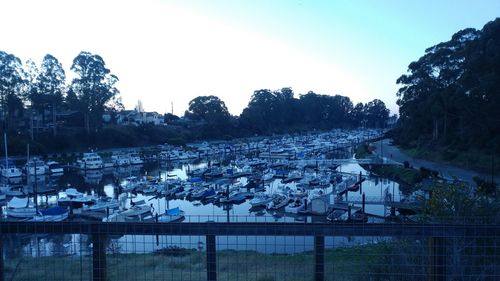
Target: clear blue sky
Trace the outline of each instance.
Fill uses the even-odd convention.
[[[201,0],[175,1],[146,0],[142,1],[68,1],[0,0],[2,34],[0,38],[0,49],[17,55],[24,61],[32,57],[38,64],[46,53],[54,54],[68,70],[73,59],[82,49],[102,56],[111,70],[121,79],[118,85],[125,107],[132,108],[140,98],[147,111],[170,112],[170,103],[174,102],[174,113],[180,115],[187,108],[189,100],[200,95],[217,95],[224,101],[232,114],[239,114],[247,104],[253,91],[262,88],[277,89],[283,87],[292,87],[297,95],[311,90],[321,94],[339,94],[348,96],[355,102],[366,102],[375,98],[383,100],[393,113],[397,113],[396,98],[396,78],[405,73],[409,63],[423,55],[426,48],[451,38],[452,34],[467,27],[479,28],[500,15],[500,0],[382,1],[316,1],[312,0],[266,1],[205,1]]]

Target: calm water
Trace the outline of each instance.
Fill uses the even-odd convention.
[[[63,195],[62,191],[68,187],[75,187],[81,192],[114,198],[118,198],[117,187],[126,177],[150,175],[165,178],[174,174],[181,179],[186,179],[188,170],[207,166],[207,162],[195,163],[177,163],[168,167],[153,165],[135,166],[108,170],[83,173],[71,172],[56,178],[40,177],[36,183],[36,190],[42,190],[48,186],[57,186],[60,191],[55,195],[38,195],[37,200],[40,205],[56,203],[58,197]],[[122,207],[129,207],[131,200],[136,201],[144,199],[148,204],[152,204],[155,213],[162,213],[167,208],[179,207],[186,212],[186,221],[197,222],[213,221],[228,222],[302,222],[307,223],[325,220],[324,218],[307,216],[294,216],[282,212],[250,211],[251,205],[247,202],[236,205],[218,206],[211,203],[204,205],[199,202],[192,202],[185,200],[168,200],[140,194],[128,193]],[[86,235],[76,235],[38,236],[8,236],[9,242],[5,244],[7,256],[29,255],[30,256],[89,253],[91,246],[89,239]],[[254,250],[269,253],[292,253],[312,250],[313,244],[313,237],[217,237],[218,249]],[[149,252],[170,246],[177,246],[188,248],[204,249],[205,237],[191,236],[159,236],[127,235],[110,239],[108,250],[112,252],[134,253]],[[385,179],[373,178],[367,178],[362,187],[368,203],[372,201],[383,201],[386,187],[394,196],[394,200],[398,201],[404,196],[400,193],[398,184]],[[326,240],[327,247],[365,243],[368,238],[335,237]],[[338,170],[344,173],[351,173],[355,175],[368,173],[356,163],[341,165]],[[366,204],[366,212],[378,215],[384,215],[386,211],[382,204]],[[282,185],[279,180],[273,180],[265,192],[272,193],[278,191]],[[361,196],[359,192],[349,192],[348,200],[361,201]],[[35,182],[32,178],[29,185],[35,187]],[[246,178],[241,178],[242,185],[246,183]],[[294,183],[288,185],[294,187]]]

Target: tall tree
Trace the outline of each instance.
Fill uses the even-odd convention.
[[[13,125],[13,116],[19,116],[21,111],[24,109],[22,99],[22,95],[26,84],[23,77],[24,73],[20,59],[13,55],[0,50],[0,105],[2,122],[3,120],[8,127]]]
[[[250,131],[259,133],[263,133],[272,127],[274,122],[273,117],[275,116],[277,109],[276,97],[271,90],[267,89],[262,89],[254,91],[254,92],[248,105],[243,111],[240,116],[240,122],[241,126]]]
[[[188,116],[195,120],[204,121],[211,124],[227,122],[230,116],[227,108],[224,102],[217,97],[212,95],[208,96],[200,96],[195,98],[189,102],[189,109],[186,114]]]
[[[36,81],[36,94],[32,99],[34,103],[33,105],[37,110],[41,112],[44,124],[46,121],[46,116],[44,110],[46,109],[50,109],[53,128],[53,134],[56,135],[57,129],[57,124],[56,115],[57,109],[61,107],[66,87],[66,79],[65,72],[60,62],[56,58],[49,54],[47,54],[44,58],[42,62],[39,74]]]
[[[374,99],[373,101],[368,102],[365,106],[365,114],[367,122],[368,127],[376,127],[381,128],[385,127],[386,124],[389,118],[389,110],[386,108],[385,103],[378,99]]]
[[[79,76],[73,80],[71,86],[70,100],[72,100],[72,104],[84,113],[86,133],[90,133],[91,129],[97,129],[102,123],[102,116],[108,102],[112,102],[119,92],[115,85],[118,79],[115,75],[111,74],[104,61],[99,55],[92,54],[89,52],[82,51],[74,60],[71,69]]]
[[[196,131],[197,137],[206,138],[220,138],[220,137],[231,133],[230,119],[231,117],[224,102],[217,97],[212,95],[208,96],[200,96],[195,98],[189,102],[189,110],[185,112],[185,117],[191,118],[192,120],[203,121]]]
[[[428,48],[422,57],[409,65],[408,74],[403,75],[396,81],[402,86],[397,93],[400,110],[399,125],[397,129],[396,140],[404,144],[408,144],[418,139],[417,144],[430,144],[449,149],[462,150],[472,148],[476,148],[500,154],[500,113],[497,106],[500,102],[500,94],[499,90],[500,80],[500,18],[485,25],[481,31],[470,28],[455,33],[450,40]]]

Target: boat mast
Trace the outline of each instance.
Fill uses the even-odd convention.
[[[8,166],[8,156],[7,141],[6,133],[4,130],[4,140],[5,156],[5,162],[6,166],[5,164],[6,169],[10,168]]]

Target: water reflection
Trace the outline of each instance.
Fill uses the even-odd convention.
[[[246,201],[236,204],[223,204],[219,205],[200,201],[191,201],[180,199],[172,199],[139,193],[129,193],[119,194],[118,187],[128,177],[134,176],[139,177],[159,177],[164,181],[173,177],[185,180],[190,171],[210,166],[209,160],[196,162],[178,162],[161,165],[155,163],[95,171],[82,172],[78,171],[68,172],[56,177],[47,177],[27,178],[25,184],[21,182],[17,183],[28,193],[33,203],[35,199],[40,206],[57,204],[58,198],[62,196],[65,189],[72,187],[83,193],[121,200],[121,208],[129,208],[132,201],[136,202],[142,200],[152,205],[154,214],[161,214],[167,209],[178,207],[186,212],[186,222],[205,222],[209,221],[232,222],[298,222],[305,223],[326,222],[325,216],[304,216],[285,213],[283,209],[271,211],[262,208],[254,208]],[[77,255],[89,253],[89,238],[85,235],[74,234],[70,235],[32,236],[9,235],[5,242],[6,256],[10,256],[72,254]],[[348,192],[346,196],[356,206],[361,207],[361,196],[364,192],[367,201],[366,212],[382,216],[386,216],[387,210],[380,202],[384,202],[387,190],[395,201],[401,200],[405,196],[400,193],[398,184],[386,179],[369,176],[363,184],[359,192]],[[155,236],[128,236],[109,238],[109,248],[122,252],[135,252],[135,247],[133,241],[147,241],[144,245],[144,251],[149,252],[171,245],[182,246],[188,239],[190,243],[204,243],[204,238],[171,236],[160,238],[161,243],[155,243]],[[245,239],[256,240],[255,250],[265,252],[292,252],[286,248],[270,250],[265,240],[270,239],[282,245],[293,245],[288,237],[249,237]],[[355,175],[368,174],[362,167],[355,163],[349,163],[339,167],[338,171]],[[286,185],[282,184],[281,180],[277,179],[267,184],[266,192],[271,194],[288,187],[295,188],[296,184],[292,182]],[[230,248],[241,249],[241,244],[229,242],[242,238],[232,237],[225,237],[227,244],[220,244],[219,248]],[[303,247],[312,247],[312,239],[306,238]],[[238,181],[243,185],[247,183],[247,178],[242,178]],[[329,186],[325,189],[328,193],[333,191],[333,187]],[[338,241],[345,241],[341,237]],[[334,196],[329,199],[333,202]]]

